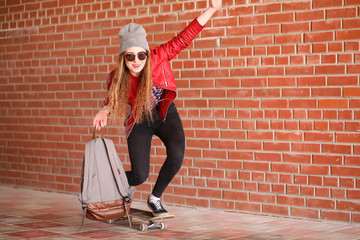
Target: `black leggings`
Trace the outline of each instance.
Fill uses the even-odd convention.
[[[157,197],[161,197],[166,188],[181,167],[184,158],[185,146],[185,138],[182,123],[174,103],[171,103],[168,110],[165,121],[163,123],[157,111],[155,114],[155,120],[151,123],[145,121],[140,124],[136,124],[133,128],[127,140],[131,166],[131,171],[127,171],[126,173],[128,180],[130,186],[136,186],[142,184],[148,178],[150,165],[150,155],[151,143],[153,135],[158,136],[162,141],[166,147],[167,157],[160,171],[155,185],[152,194]]]

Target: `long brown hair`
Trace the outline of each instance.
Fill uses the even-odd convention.
[[[147,57],[145,65],[140,75],[140,82],[134,105],[132,108],[132,113],[128,112],[128,101],[130,85],[129,78],[130,80],[130,74],[129,70],[126,66],[125,61],[125,55],[123,52],[119,57],[117,63],[116,70],[114,76],[112,80],[111,86],[108,92],[109,104],[109,108],[111,115],[111,119],[117,123],[122,120],[130,114],[134,117],[136,122],[140,123],[147,119],[152,122],[153,118],[153,112],[152,105],[153,107],[152,88],[152,79],[151,58],[149,52],[147,51]]]

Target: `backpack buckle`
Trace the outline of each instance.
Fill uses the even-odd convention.
[[[129,196],[125,196],[127,197],[124,197],[124,201],[127,203],[128,203],[132,200],[131,199]]]

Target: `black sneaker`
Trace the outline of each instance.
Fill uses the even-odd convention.
[[[150,208],[153,213],[154,216],[158,216],[167,215],[168,213],[164,208],[162,205],[160,200],[159,200],[155,202],[150,202],[148,198],[147,204],[149,208]]]

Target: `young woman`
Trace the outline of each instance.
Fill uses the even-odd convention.
[[[168,213],[161,204],[160,198],[168,185],[181,167],[184,158],[185,144],[184,132],[181,120],[173,102],[176,96],[176,86],[174,77],[170,67],[169,61],[186,48],[202,29],[214,13],[220,8],[222,0],[211,0],[211,5],[208,9],[195,19],[177,36],[168,42],[150,50],[146,37],[146,32],[143,27],[135,23],[131,23],[123,27],[118,34],[121,39],[120,51],[116,69],[110,72],[107,83],[108,89],[108,96],[103,107],[95,116],[93,122],[94,127],[98,130],[107,125],[107,120],[109,113],[113,119],[124,120],[127,137],[128,150],[131,164],[131,171],[126,172],[130,187],[142,184],[149,176],[151,142],[153,135],[159,136],[166,148],[167,157],[160,171],[155,185],[152,192],[149,196],[147,204],[156,216]]]

